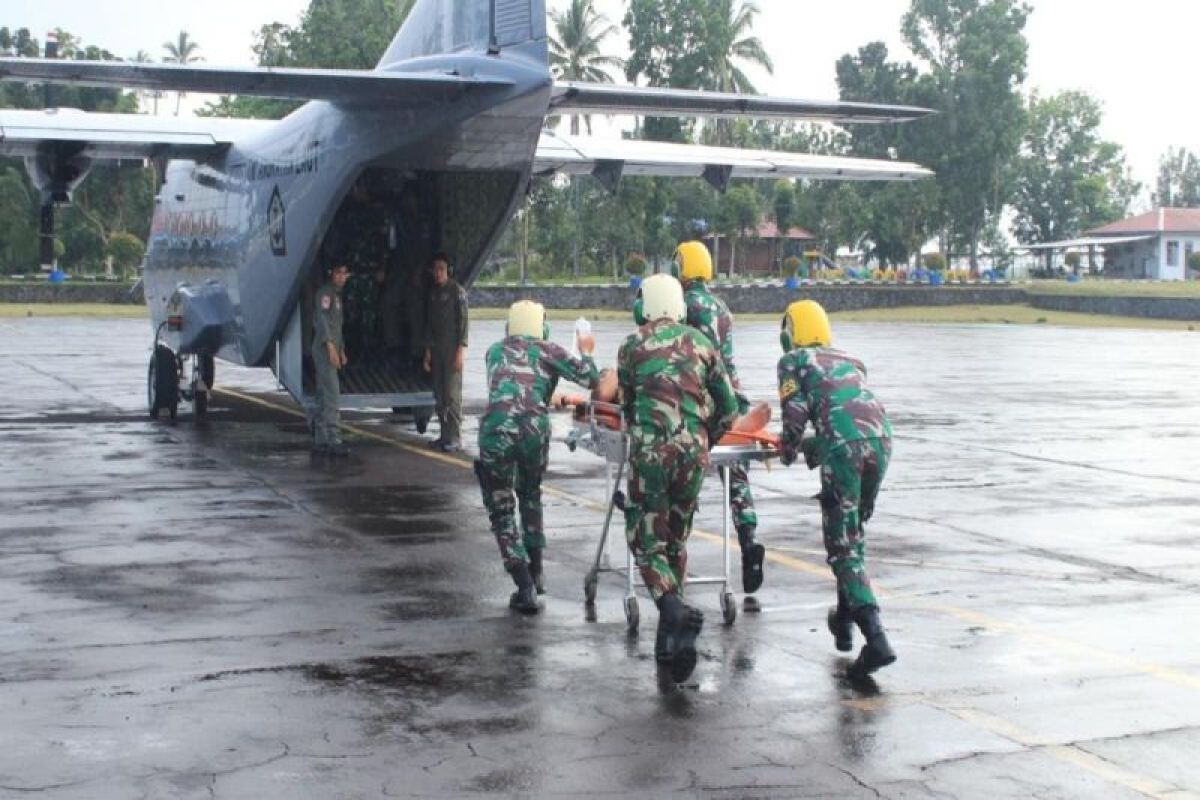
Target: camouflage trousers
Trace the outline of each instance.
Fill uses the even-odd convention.
[[[736,463],[729,468],[730,503],[734,525],[738,535],[739,545],[744,548],[753,541],[758,521],[748,477],[748,465],[744,463]]]
[[[839,594],[844,598],[852,612],[866,606],[879,606],[865,568],[865,524],[870,518],[891,456],[891,441],[887,438],[873,438],[849,442],[829,452],[820,466],[823,533],[828,562],[836,578]]]
[[[506,569],[511,570],[528,561],[528,548],[545,548],[541,484],[548,460],[549,436],[529,431],[481,430],[479,438],[480,457],[475,462],[476,474],[480,484],[484,504]],[[521,530],[519,535],[515,516],[519,506]]]
[[[625,514],[627,543],[649,592],[656,601],[664,594],[674,592],[682,595],[685,586],[687,557],[686,546],[704,477],[706,464],[701,449],[668,444],[642,450],[635,449],[631,455]]]

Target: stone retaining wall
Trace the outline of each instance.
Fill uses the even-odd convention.
[[[1052,295],[1027,293],[1027,302],[1039,309],[1141,318],[1189,321],[1200,321],[1200,298],[1128,297],[1113,297]]]
[[[854,285],[810,286],[792,290],[781,286],[716,286],[714,291],[724,299],[734,313],[780,313],[794,300],[812,298],[832,311],[911,306],[989,305],[1008,305],[1027,302],[1023,289],[1004,286],[929,287],[925,286],[858,286]],[[553,287],[475,286],[469,292],[472,307],[503,308],[520,299],[533,299],[553,309],[575,309],[592,308],[627,309],[631,307],[634,290],[616,286],[563,286]]]

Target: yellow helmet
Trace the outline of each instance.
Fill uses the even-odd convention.
[[[686,317],[686,307],[681,283],[675,278],[665,274],[655,274],[642,281],[638,296],[634,304],[634,317],[639,326],[665,317],[681,323]]]
[[[713,276],[713,266],[711,254],[706,246],[698,241],[689,241],[680,244],[675,253],[675,259],[679,272],[678,277],[684,282],[693,280],[710,281]]]
[[[784,352],[789,352],[796,347],[831,346],[832,342],[831,328],[827,314],[820,304],[812,300],[804,300],[791,303],[786,310],[782,321],[780,339]]]
[[[521,300],[513,304],[510,308],[506,331],[507,336],[526,336],[545,339],[549,337],[549,331],[544,307],[539,303],[528,300]]]

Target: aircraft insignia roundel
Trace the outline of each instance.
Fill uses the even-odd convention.
[[[268,212],[268,230],[272,252],[276,256],[282,257],[286,255],[285,209],[281,194],[278,186],[276,186],[271,197]]]

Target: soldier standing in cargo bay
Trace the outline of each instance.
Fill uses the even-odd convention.
[[[347,363],[343,338],[343,304],[341,292],[349,277],[349,267],[339,263],[330,270],[330,280],[318,290],[314,298],[313,321],[313,335],[311,351],[315,372],[316,403],[310,414],[314,451],[344,456],[349,452],[341,440],[339,429],[340,386],[338,373]]]
[[[432,280],[426,317],[426,343],[424,367],[427,372],[431,372],[436,411],[440,424],[439,438],[430,443],[431,447],[448,452],[461,451],[462,393],[462,376],[468,339],[468,309],[466,291],[451,277],[448,256],[439,253],[432,260]]]

